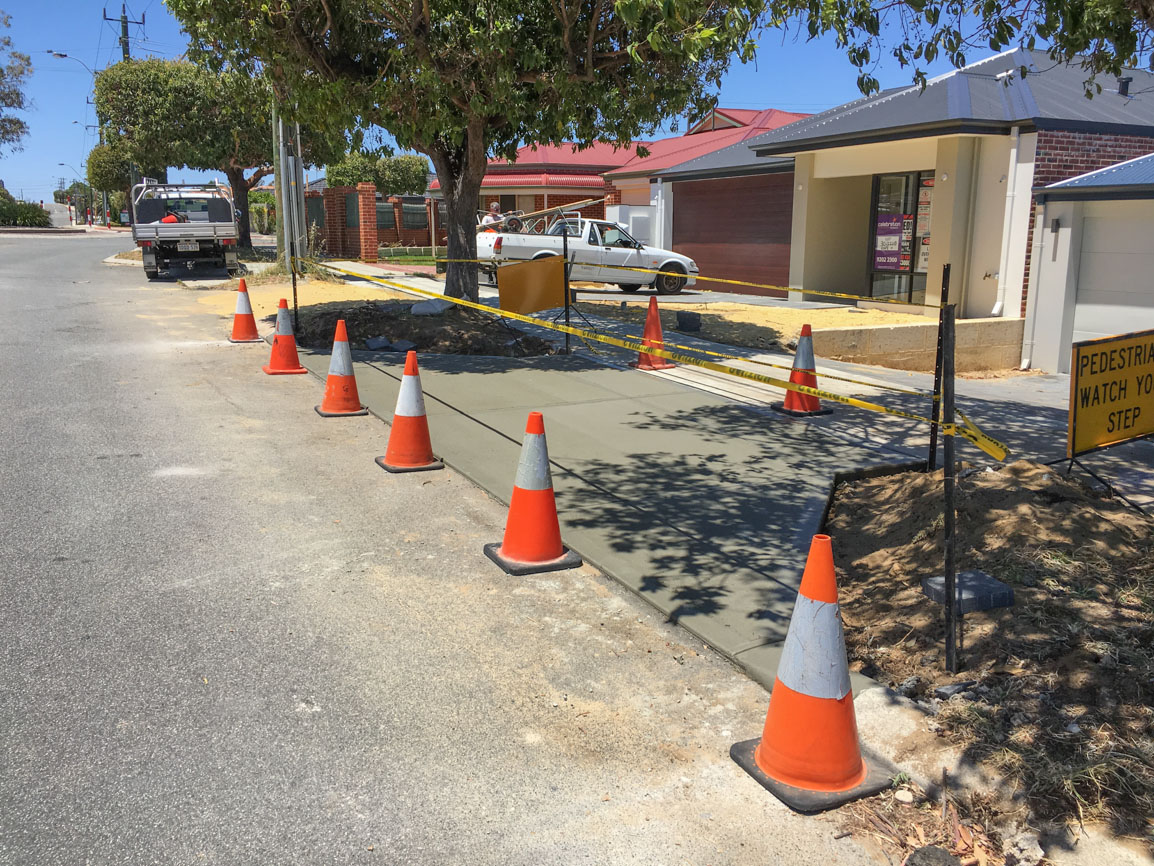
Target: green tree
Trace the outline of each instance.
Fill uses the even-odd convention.
[[[96,76],[96,109],[114,135],[120,138],[131,161],[139,165],[185,166],[193,169],[221,171],[228,179],[238,211],[239,244],[251,247],[248,194],[273,172],[271,129],[272,90],[265,78],[231,70],[215,72],[185,61],[151,60],[125,61],[109,67]],[[336,130],[330,134],[303,133],[304,159],[310,164],[322,164],[348,147],[345,137]]]
[[[13,113],[27,110],[29,106],[23,89],[32,70],[31,62],[28,55],[11,50],[11,39],[6,36],[0,36],[0,154],[5,146],[12,150],[22,150],[19,142],[27,134],[28,128],[27,123]],[[10,17],[0,10],[0,30],[10,27]]]
[[[490,0],[483,4],[443,0],[360,0],[338,4],[325,0],[168,0],[191,38],[191,51],[197,58],[271,75],[301,120],[316,123],[379,125],[389,131],[401,147],[430,156],[446,197],[449,258],[476,259],[476,206],[489,155],[512,156],[520,142],[609,141],[625,145],[690,107],[704,111],[734,53],[748,60],[753,54],[752,33],[765,8],[764,0],[725,4],[694,0],[595,0],[561,3],[543,0]],[[445,293],[476,298],[476,265],[451,263]]]
[[[331,186],[352,186],[360,182],[372,182],[382,195],[423,194],[427,187],[428,163],[425,157],[412,155],[378,157],[363,151],[352,151],[338,162],[326,167],[326,182]]]

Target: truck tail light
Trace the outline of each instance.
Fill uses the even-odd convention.
[[[221,242],[223,246],[229,246],[236,245],[238,239],[232,238],[223,238]]]
[[[148,240],[142,240],[138,242],[141,248],[150,248],[152,245],[152,241]]]
[[[493,249],[494,255],[500,255],[502,251],[503,238],[499,236],[495,240]]]

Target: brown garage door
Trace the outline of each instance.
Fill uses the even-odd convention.
[[[673,249],[694,259],[703,275],[780,286],[788,286],[792,209],[793,172],[785,172],[734,178],[674,182],[673,187]],[[784,296],[784,292],[715,283],[705,279],[698,281],[702,288],[761,295]]]

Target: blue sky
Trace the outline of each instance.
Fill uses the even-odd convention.
[[[119,23],[102,20],[104,12],[119,20],[120,3],[103,6],[96,0],[0,0],[0,6],[11,18],[10,36],[15,50],[31,55],[34,70],[26,91],[34,106],[25,116],[31,130],[22,152],[0,154],[0,176],[9,190],[28,199],[49,199],[61,176],[70,180],[84,172],[82,164],[96,139],[94,107],[88,102],[92,94],[92,71],[120,60]],[[719,105],[737,108],[774,107],[790,111],[817,112],[856,98],[856,70],[830,40],[804,42],[778,31],[767,31],[761,39],[757,62],[732,67],[722,86]],[[170,58],[181,56],[188,42],[162,0],[134,0],[126,5],[130,20],[145,18],[146,26],[129,25],[130,51],[134,57],[155,56]],[[883,87],[908,84],[912,73],[891,60],[873,71]],[[177,169],[170,172],[171,179],[193,181],[211,178],[213,174]],[[933,75],[947,70],[948,65],[940,61],[929,70]],[[47,51],[63,52],[76,60],[52,57]]]

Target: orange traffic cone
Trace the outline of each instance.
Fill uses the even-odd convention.
[[[582,564],[581,558],[562,544],[549,463],[543,420],[541,412],[530,412],[528,420],[502,542],[484,545],[484,553],[508,574],[522,575],[575,568]]]
[[[799,812],[820,812],[889,787],[894,768],[872,758],[867,766],[860,749],[836,586],[831,540],[827,535],[814,535],[776,675],[762,737],[733,745],[730,756],[783,803]]]
[[[333,348],[324,396],[321,404],[314,408],[323,417],[333,417],[367,415],[369,410],[360,404],[352,362],[345,321],[339,319],[336,324]]]
[[[817,389],[817,382],[811,328],[810,324],[803,324],[789,381],[792,383]],[[831,414],[831,409],[822,409],[818,396],[789,390],[783,403],[772,404],[771,408],[795,417],[804,417]]]
[[[308,373],[307,369],[300,365],[296,344],[288,309],[287,300],[282,298],[279,302],[274,336],[269,364],[262,367],[265,373],[271,375]]]
[[[418,367],[416,351],[407,352],[406,361],[385,455],[375,459],[377,464],[393,473],[442,469],[443,463],[435,459],[432,450]]]
[[[263,342],[259,334],[247,291],[246,281],[242,277],[239,282],[237,301],[232,332],[229,341],[235,343]]]
[[[649,300],[649,304],[642,343],[645,346],[663,350],[663,335],[656,298],[651,296]],[[637,362],[632,362],[630,366],[643,371],[662,370],[677,366],[666,359],[640,351]]]

